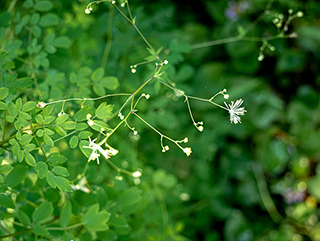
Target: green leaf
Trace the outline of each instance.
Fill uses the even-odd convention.
[[[42,123],[44,118],[43,117],[41,114],[37,114],[35,118],[36,122],[39,124],[41,124]]]
[[[45,132],[41,129],[40,129],[36,131],[36,135],[39,137],[42,137],[44,133]]]
[[[60,225],[63,227],[67,227],[68,223],[69,224],[72,212],[72,205],[70,201],[68,200],[65,206],[62,208],[60,216]]]
[[[91,79],[94,81],[99,81],[103,78],[105,71],[101,66],[100,68],[96,69],[91,76]]]
[[[48,171],[48,167],[47,164],[41,161],[40,161],[36,164],[35,168],[34,168],[37,173],[38,177],[41,179],[43,179],[46,175]]]
[[[82,131],[88,128],[89,127],[87,123],[77,123],[75,127],[75,130],[80,131]]]
[[[106,101],[105,103],[104,101],[103,104],[102,102],[96,110],[95,113],[97,117],[97,118],[101,119],[105,119],[112,116],[112,111],[114,106],[112,105],[107,105]]]
[[[73,191],[71,187],[71,182],[67,179],[63,177],[59,176],[55,176],[54,179],[54,181],[57,187],[63,192],[71,192]]]
[[[22,99],[20,98],[18,98],[15,103],[17,111],[21,111],[22,107]]]
[[[62,155],[61,155],[58,153],[51,153],[48,157],[48,163],[49,161],[50,165],[57,166],[62,164],[68,159]]]
[[[23,147],[26,152],[31,152],[29,151],[35,150],[33,149],[37,146],[35,144],[31,143],[32,144],[28,144]]]
[[[54,210],[51,202],[43,202],[36,208],[32,214],[32,218],[34,222],[39,222],[45,220],[51,217],[53,213],[53,209]]]
[[[48,125],[46,124],[50,124],[54,119],[55,121],[55,116],[45,116],[44,118],[44,122],[43,120],[44,124]]]
[[[46,178],[48,183],[52,188],[56,188],[56,185],[54,180],[54,176],[52,172],[50,171],[48,171],[47,175],[46,173]]]
[[[20,143],[23,145],[25,145],[29,143],[30,143],[30,142],[33,138],[33,136],[28,134],[23,134],[21,137]]]
[[[37,11],[46,12],[52,9],[53,5],[50,1],[42,0],[44,1],[40,1],[36,3],[35,8]]]
[[[42,226],[39,224],[35,224],[32,229],[32,231],[36,234],[41,236],[45,236],[49,235],[49,233],[47,229],[43,226]]]
[[[7,63],[3,64],[2,69],[7,71],[8,70],[16,68],[15,67],[15,63],[12,61],[8,61],[10,62],[5,62]]]
[[[50,138],[46,133],[43,135],[43,139],[46,144],[50,146],[54,146],[54,143],[52,139],[51,140],[51,136]]]
[[[74,117],[75,121],[80,122],[78,121],[83,121],[87,119],[87,115],[90,114],[92,118],[94,115],[95,109],[91,107],[87,106],[85,106],[83,107],[76,113]]]
[[[26,227],[31,225],[31,221],[29,217],[26,213],[21,210],[19,210],[18,213],[18,217],[21,223]]]
[[[110,213],[106,212],[108,211],[103,210],[99,212],[99,204],[97,203],[90,207],[84,215],[82,220],[85,227],[91,230],[98,231],[104,231],[109,228],[108,227],[107,223],[110,217]]]
[[[22,111],[26,111],[27,112],[32,110],[38,105],[33,101],[30,101],[26,102],[23,106]]]
[[[82,67],[78,72],[78,78],[81,78],[89,76],[92,72],[92,69],[90,67],[84,66],[86,67]]]
[[[31,120],[32,118],[28,113],[21,111],[19,113],[19,117],[24,119],[25,120]]]
[[[6,103],[2,102],[1,100],[0,102],[0,110],[6,110],[7,108],[7,107]]]
[[[60,126],[56,126],[55,129],[58,134],[62,136],[68,135],[67,134],[67,132]]]
[[[0,90],[0,100],[1,100],[7,97],[8,93],[9,93],[9,89],[5,87],[1,87]]]
[[[28,152],[27,151],[24,155],[26,161],[28,165],[33,166],[35,166],[36,165],[36,161],[32,155]]]
[[[62,115],[56,118],[55,123],[59,125],[64,123],[69,117],[69,115],[67,114],[62,114]]]
[[[47,105],[43,110],[43,116],[45,116],[45,117],[50,115],[52,112],[54,108],[54,106],[52,105]]]
[[[69,48],[71,46],[71,42],[69,38],[66,36],[60,36],[62,37],[58,37],[54,40],[53,45],[54,47],[61,48]]]
[[[9,187],[14,187],[22,183],[22,182],[25,178],[27,174],[27,170],[28,170],[26,166],[24,165],[16,165],[13,170],[7,175],[6,180],[6,185]]]
[[[69,176],[69,172],[68,172],[67,168],[60,166],[56,166],[54,167],[53,168],[53,172],[58,175],[66,177],[67,176]]]
[[[82,131],[81,133],[80,131],[78,135],[80,139],[87,139],[93,135],[93,133],[89,131]]]
[[[94,93],[98,95],[98,96],[102,96],[106,95],[106,91],[104,85],[100,83],[97,83],[93,85],[93,89]]]
[[[64,129],[69,130],[74,130],[76,126],[77,123],[73,121],[67,121],[65,122],[61,125]]]
[[[10,197],[4,194],[0,194],[0,205],[6,208],[10,208],[14,209],[15,207],[15,205]]]
[[[70,148],[74,149],[76,146],[77,148],[77,146],[79,142],[79,138],[76,136],[72,136],[69,142]]]
[[[53,13],[48,13],[44,15],[43,15],[40,20],[40,23],[39,23],[41,27],[47,27],[54,26],[58,24],[60,19],[58,15]]]
[[[4,164],[0,166],[0,174],[6,174],[10,172],[13,168],[11,165],[7,164]]]
[[[14,117],[16,117],[18,115],[18,111],[16,109],[15,105],[11,102],[9,102],[8,105],[8,112]]]
[[[140,201],[142,197],[141,196],[142,191],[136,187],[130,187],[120,194],[117,198],[117,203],[121,205],[129,205]]]
[[[14,83],[14,87],[18,90],[24,90],[30,88],[33,84],[33,80],[32,82],[31,78],[27,77],[25,77],[17,79]]]
[[[26,0],[23,5],[24,8],[28,9],[34,6],[34,4],[32,0]]]
[[[104,77],[101,82],[105,87],[106,88],[110,90],[114,90],[118,88],[119,86],[119,82],[117,77],[109,76],[111,77]]]

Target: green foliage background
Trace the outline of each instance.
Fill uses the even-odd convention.
[[[134,28],[109,2],[92,5],[93,11],[88,16],[84,11],[89,1],[38,0],[13,1],[0,2],[0,67],[1,73],[0,104],[1,142],[0,191],[0,237],[4,240],[207,240],[245,241],[256,240],[320,240],[320,232],[318,203],[320,199],[320,171],[318,163],[320,158],[319,53],[320,28],[317,14],[320,10],[318,1],[278,0],[272,4],[270,11],[288,17],[288,9],[304,12],[304,17],[293,20],[288,29],[289,33],[297,32],[298,38],[282,38],[269,41],[275,48],[274,52],[265,48],[263,61],[257,61],[262,41],[240,41],[195,49],[197,43],[237,36],[247,29],[264,10],[269,1],[247,1],[250,6],[243,11],[236,7],[245,1],[198,1],[191,5],[177,1],[131,1],[130,7],[139,29],[155,49],[163,48],[160,57],[170,63],[163,67],[166,83],[175,83],[175,87],[188,95],[209,98],[226,87],[231,100],[243,99],[247,112],[242,118],[242,124],[230,124],[228,112],[211,104],[189,99],[195,121],[203,121],[204,131],[200,132],[193,126],[184,97],[156,81],[151,81],[140,93],[150,94],[150,100],[141,99],[137,106],[138,114],[167,137],[182,140],[187,136],[193,154],[188,157],[172,143],[164,141],[171,149],[163,154],[160,144],[160,136],[133,115],[127,121],[139,133],[135,135],[123,124],[109,139],[110,145],[120,151],[110,159],[115,165],[131,172],[142,170],[141,179],[117,172],[101,155],[99,165],[94,160],[87,165],[91,150],[79,147],[88,145],[88,136],[101,138],[99,126],[113,129],[119,122],[118,111],[128,97],[118,96],[95,100],[58,102],[43,108],[36,107],[39,101],[48,102],[73,98],[95,98],[109,94],[135,92],[152,74],[155,68],[154,63],[138,66],[134,75],[129,67],[145,60],[150,54],[145,43]],[[249,37],[266,37],[275,35],[279,32],[272,22],[274,17],[266,16],[248,33]],[[86,117],[88,113],[99,116],[95,126],[88,127]],[[229,19],[226,10],[233,11],[236,17]],[[223,96],[217,96],[215,101],[223,105]]]

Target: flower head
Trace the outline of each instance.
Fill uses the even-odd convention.
[[[190,147],[185,147],[187,148],[183,148],[184,153],[188,156],[191,156],[189,155],[193,152],[192,151]]]
[[[237,124],[238,122],[241,123],[241,120],[239,116],[237,115],[244,115],[244,111],[245,112],[247,111],[243,109],[245,108],[243,107],[240,108],[240,107],[244,100],[240,99],[235,102],[235,104],[232,100],[231,102],[232,103],[228,105],[225,101],[224,104],[226,105],[227,109],[230,114],[230,119],[231,123]]]
[[[99,155],[98,150],[106,159],[110,158],[110,154],[108,150],[104,150],[101,146],[103,143],[99,144],[101,145],[95,143],[96,139],[92,140],[91,140],[89,136],[89,146],[83,146],[84,148],[88,148],[93,150],[88,160],[88,162],[92,161],[97,159],[97,163],[99,164],[99,160],[100,154]]]

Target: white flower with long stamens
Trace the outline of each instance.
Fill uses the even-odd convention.
[[[237,115],[244,115],[244,111],[245,113],[246,111],[243,106],[240,109],[241,104],[244,102],[241,98],[234,103],[235,102],[231,101],[231,104],[228,105],[225,101],[224,104],[226,105],[227,109],[230,114],[230,119],[231,123],[233,122],[234,124],[241,123],[241,120],[239,116]]]
[[[99,144],[101,145],[95,143],[96,139],[92,140],[91,140],[89,136],[89,146],[83,146],[84,148],[88,148],[93,150],[88,160],[88,162],[92,161],[97,159],[97,163],[99,164],[99,159],[100,153],[99,155],[98,150],[106,159],[110,158],[110,156],[109,151],[103,149],[101,146],[103,143]]]
[[[190,147],[185,147],[187,148],[183,148],[184,153],[188,156],[191,156],[189,155],[193,152],[192,151]]]

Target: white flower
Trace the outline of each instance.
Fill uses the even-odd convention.
[[[139,171],[137,171],[133,173],[132,172],[132,176],[137,178],[141,176],[143,174]]]
[[[95,143],[96,139],[95,139],[91,141],[90,136],[89,139],[89,146],[83,146],[84,148],[88,148],[93,150],[88,160],[88,162],[92,161],[97,159],[97,163],[99,164],[99,159],[100,153],[99,155],[98,150],[106,159],[110,158],[109,153],[107,150],[105,150],[99,145]],[[103,144],[102,142],[101,144]]]
[[[241,120],[239,116],[237,115],[244,115],[244,111],[245,112],[247,111],[243,109],[245,108],[243,107],[240,108],[240,107],[244,100],[240,99],[235,102],[235,104],[232,100],[231,102],[232,103],[228,105],[225,101],[224,104],[226,105],[227,109],[230,114],[230,119],[231,123],[233,122],[234,124],[241,123]]]
[[[183,150],[186,154],[187,156],[191,156],[190,155],[192,152],[191,148],[189,147],[185,148],[183,148]]]
[[[71,185],[72,189],[76,191],[76,190],[80,190],[86,193],[90,193],[90,191],[85,185],[87,184],[87,180],[86,177],[83,177],[79,182],[77,185]]]
[[[43,102],[38,102],[37,107],[42,108],[44,108],[47,104]]]
[[[86,7],[85,12],[86,14],[90,14],[90,10],[87,8]]]

